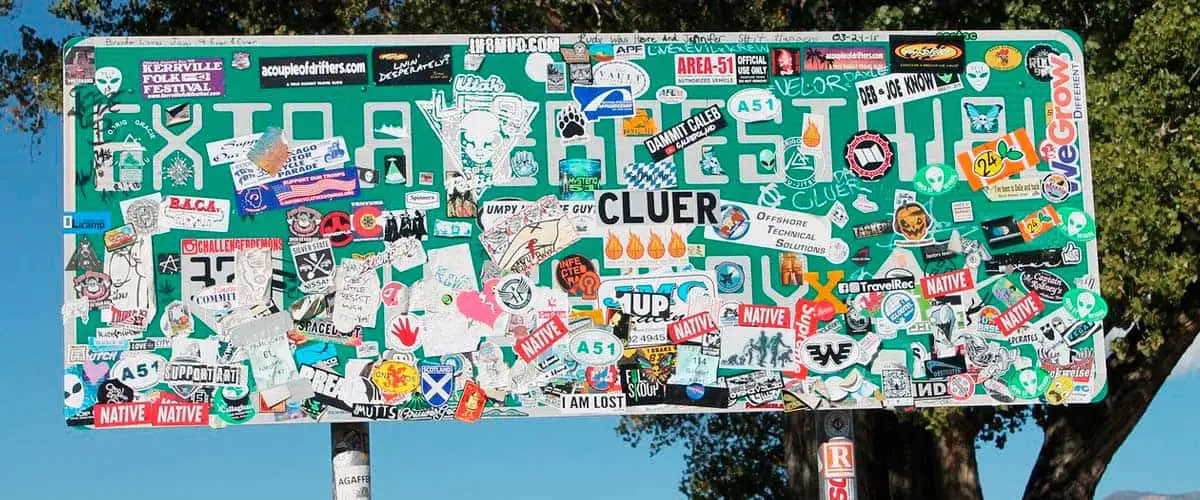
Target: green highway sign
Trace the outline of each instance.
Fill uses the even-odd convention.
[[[1105,394],[1104,300],[1100,295],[1082,49],[1076,35],[1063,31],[921,32],[91,38],[74,40],[64,52],[64,417],[70,426],[104,428],[480,418],[1096,402]]]

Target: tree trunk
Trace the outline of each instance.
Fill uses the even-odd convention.
[[[1200,330],[1200,307],[1196,306],[1197,293],[1185,296],[1184,309],[1176,319],[1177,332],[1164,332],[1162,344],[1150,358],[1136,351],[1123,361],[1114,361],[1109,368],[1107,397],[1099,404],[1068,407],[1051,407],[1046,409],[1045,439],[1027,485],[1024,498],[1029,500],[1051,498],[1089,499],[1094,497],[1096,487],[1112,457],[1136,425],[1180,358],[1191,344]],[[1142,331],[1133,331],[1125,338],[1134,343],[1145,336]]]
[[[814,412],[790,412],[783,415],[784,428],[782,442],[786,462],[788,496],[793,499],[819,499],[820,482],[816,464],[817,449],[813,438],[817,430],[815,423],[816,419]]]
[[[955,423],[935,436],[937,455],[937,468],[940,473],[940,497],[949,499],[982,500],[983,496],[979,479],[976,455],[975,438],[980,429],[980,424],[969,414],[957,419]],[[981,410],[964,410],[964,412],[973,412]]]

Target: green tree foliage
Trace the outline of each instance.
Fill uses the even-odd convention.
[[[903,414],[876,411],[858,416],[859,460],[867,472],[860,480],[862,497],[979,498],[973,448],[978,440],[1003,445],[1005,435],[1031,420],[1044,428],[1047,437],[1028,483],[1027,498],[1091,498],[1109,460],[1127,436],[1200,328],[1200,114],[1200,0],[1104,0],[1088,2],[1050,2],[1026,0],[909,0],[895,3],[861,0],[310,0],[286,5],[271,2],[162,0],[57,0],[50,12],[79,26],[80,35],[244,35],[408,33],[654,31],[764,31],[781,30],[1070,28],[1085,40],[1094,187],[1102,271],[1102,290],[1110,305],[1109,327],[1120,327],[1126,336],[1115,340],[1109,363],[1110,393],[1102,404],[1079,407],[942,410]],[[811,496],[816,471],[812,470],[811,416],[765,414],[628,418],[617,430],[633,443],[648,442],[652,452],[673,444],[685,446],[687,464],[680,490],[698,498]],[[61,40],[40,36],[33,27],[19,28],[19,49],[0,51],[0,105],[7,126],[40,138],[48,117],[61,111]],[[0,16],[11,13],[13,1],[0,0]]]

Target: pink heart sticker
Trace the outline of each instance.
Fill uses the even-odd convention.
[[[105,362],[93,362],[90,358],[84,362],[84,373],[88,381],[92,383],[97,383],[101,381],[109,371],[109,365]]]
[[[493,326],[497,318],[503,313],[496,301],[494,288],[498,279],[491,279],[484,283],[483,292],[465,291],[460,291],[455,300],[456,307],[462,314],[471,319],[489,326]]]

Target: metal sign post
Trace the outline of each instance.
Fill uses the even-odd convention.
[[[813,435],[818,444],[818,469],[820,473],[820,500],[857,500],[857,494],[855,465],[853,415],[850,410],[835,411],[818,413],[818,429]]]
[[[371,486],[369,453],[370,449],[369,424],[356,422],[350,423],[334,423],[330,424],[333,473],[333,500],[367,500],[371,498],[370,490]]]

